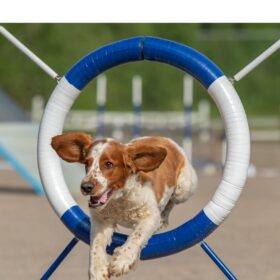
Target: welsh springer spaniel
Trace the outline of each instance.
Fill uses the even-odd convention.
[[[194,193],[197,183],[197,177],[193,168],[187,159],[182,149],[171,139],[160,137],[144,137],[136,139],[126,144],[121,143],[109,138],[94,141],[89,135],[77,132],[71,132],[53,137],[51,145],[60,157],[65,161],[85,164],[86,174],[81,184],[81,190],[82,194],[89,197],[89,206],[91,217],[91,240],[90,251],[89,280],[105,280],[112,276],[119,276],[126,273],[132,268],[139,257],[141,250],[146,244],[150,238],[159,228],[168,225],[168,216],[174,205],[185,201]],[[110,241],[117,224],[134,229],[123,246],[116,248],[110,262],[107,257],[106,248]]]

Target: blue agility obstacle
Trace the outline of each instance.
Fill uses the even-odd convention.
[[[199,81],[216,103],[220,111],[224,121],[227,137],[228,148],[223,177],[213,198],[194,218],[175,229],[167,232],[153,235],[141,253],[141,259],[144,260],[166,256],[186,249],[200,242],[215,230],[229,214],[237,201],[247,178],[247,168],[249,163],[250,149],[250,143],[247,119],[241,102],[233,86],[220,69],[210,60],[202,54],[187,46],[165,39],[150,37],[137,37],[116,42],[100,48],[87,55],[71,68],[59,82],[52,95],[47,105],[41,124],[39,136],[38,150],[39,170],[47,198],[55,211],[65,225],[74,235],[78,239],[88,244],[90,240],[90,220],[73,199],[65,183],[59,159],[50,146],[51,138],[62,132],[65,118],[73,103],[82,89],[94,78],[110,68],[126,63],[146,60],[164,63],[174,66],[186,72]],[[127,235],[114,233],[112,243],[108,248],[108,253],[112,253],[115,248],[122,245],[126,241]]]
[[[111,44],[93,52],[82,59],[67,72],[65,77],[69,83],[81,91],[93,78],[112,67],[128,62],[148,59],[149,60],[167,63],[175,66],[183,70],[196,78],[207,88],[218,78],[223,75],[219,68],[203,55],[193,49],[180,44],[157,38],[143,37],[124,40]],[[212,232],[217,227],[202,211],[195,218],[176,229],[172,231],[156,235],[154,235],[142,252],[141,259],[149,259],[159,257],[166,256],[185,249],[193,245],[202,240]],[[89,243],[89,235],[90,229],[89,218],[83,213],[79,207],[74,206],[60,218],[64,223],[73,233],[77,237],[87,243]],[[108,252],[112,253],[114,248],[123,244],[126,239],[126,235],[118,234],[114,233],[112,245],[108,248]]]

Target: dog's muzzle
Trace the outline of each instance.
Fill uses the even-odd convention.
[[[92,182],[83,182],[81,185],[81,192],[85,195],[89,195],[93,190],[95,186]]]

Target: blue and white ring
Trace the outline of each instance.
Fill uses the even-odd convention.
[[[224,122],[227,138],[227,154],[223,177],[212,199],[194,218],[175,229],[164,233],[154,235],[149,241],[148,245],[142,250],[141,259],[150,259],[169,255],[185,249],[201,241],[217,228],[229,214],[237,201],[246,181],[250,154],[250,140],[247,119],[242,105],[237,93],[232,85],[219,68],[206,57],[194,49],[178,43],[163,39],[151,37],[137,37],[116,42],[98,49],[83,58],[68,71],[54,90],[44,112],[39,133],[38,156],[40,175],[48,200],[59,217],[68,228],[77,238],[89,244],[90,224],[89,217],[83,212],[74,200],[66,186],[59,158],[50,146],[51,138],[56,135],[62,133],[64,121],[73,103],[83,88],[94,78],[106,70],[124,63],[143,60],[157,61],[172,65],[188,73],[198,80],[206,89],[217,105]],[[115,232],[112,243],[107,249],[111,254],[114,248],[123,244],[128,236]]]

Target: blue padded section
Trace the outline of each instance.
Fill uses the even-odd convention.
[[[201,241],[214,231],[218,226],[211,221],[205,214],[204,211],[202,211],[192,219],[175,229],[167,232],[153,235],[146,246],[141,253],[141,259],[143,260],[162,257],[179,252],[192,246]],[[90,243],[90,219],[78,206],[74,206],[66,211],[61,218],[63,222],[76,237],[88,244]],[[127,235],[118,233],[114,233],[111,245],[107,248],[107,253],[112,254],[115,248],[122,245],[127,240]]]
[[[136,37],[123,40],[107,45],[96,50],[84,57],[69,70],[65,76],[69,83],[78,89],[81,90],[95,77],[106,70],[121,64],[145,59],[148,60],[166,63],[174,66],[188,73],[198,80],[206,89],[218,78],[224,75],[222,71],[209,59],[197,51],[187,46],[169,40],[152,37]]]
[[[199,81],[206,89],[218,78],[224,75],[222,71],[208,58],[197,51],[185,45],[179,43],[164,39],[152,37],[146,37],[144,44],[144,58],[148,60],[163,62],[174,66],[183,70],[188,73]]]
[[[201,241],[214,231],[218,226],[211,221],[205,214],[202,210],[197,216],[177,228],[173,230],[158,234],[153,235],[149,241],[146,247],[142,250],[140,258],[144,260],[162,257],[170,255],[179,252],[192,246]],[[112,244],[107,248],[108,253],[112,254],[114,249],[115,248],[122,245],[128,236],[118,233],[116,237],[114,233]]]
[[[96,50],[84,57],[71,68],[65,75],[68,82],[78,89],[81,90],[94,78],[98,75],[106,70],[118,65],[125,63],[144,59],[142,53],[143,41],[143,37],[136,37],[134,38],[126,39],[121,41],[115,42],[111,44],[107,45]]]
[[[205,214],[203,210],[192,219],[173,230],[153,236],[148,243],[148,244],[142,251],[141,255],[141,259],[148,259],[162,257],[179,252],[188,248],[196,244],[204,239],[215,230],[218,226],[211,221]]]
[[[90,243],[90,238],[89,240],[90,232],[90,220],[88,216],[83,212],[79,206],[75,205],[69,209],[62,215],[61,219],[64,224],[75,236],[76,237],[81,240],[88,244]]]

